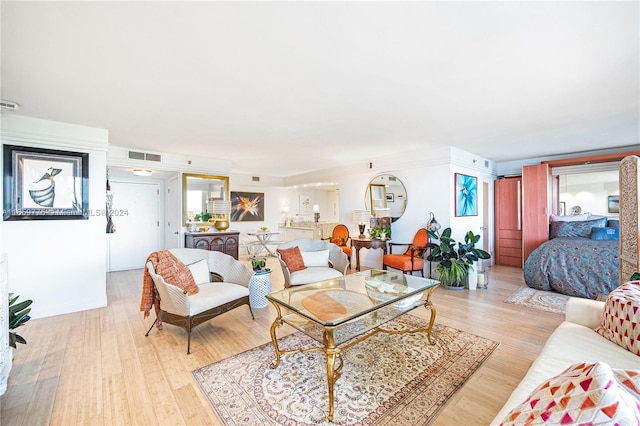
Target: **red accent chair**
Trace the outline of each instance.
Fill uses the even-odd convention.
[[[342,249],[343,252],[351,259],[352,250],[351,245],[351,241],[348,228],[342,224],[337,224],[334,228],[332,232],[332,236],[328,240]]]
[[[396,269],[409,274],[415,271],[419,271],[424,278],[424,256],[428,247],[429,237],[426,229],[420,228],[415,235],[412,243],[389,243],[389,254],[383,255],[383,269],[391,268]],[[407,247],[404,252],[393,254],[394,246],[400,246]]]

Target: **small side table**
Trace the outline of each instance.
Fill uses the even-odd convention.
[[[251,308],[264,308],[268,306],[268,302],[265,296],[271,292],[272,286],[271,277],[270,279],[271,269],[266,269],[258,272],[255,272],[249,283],[249,288],[250,296],[249,294]]]
[[[387,252],[387,243],[389,240],[352,238],[352,246],[355,250],[356,256],[356,270],[360,272],[360,258],[359,253],[361,248],[374,249],[382,249],[385,255]]]

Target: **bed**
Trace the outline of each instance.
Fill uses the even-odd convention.
[[[550,239],[532,252],[525,262],[524,273],[525,283],[532,288],[542,290],[551,290],[571,296],[594,299],[603,294],[607,294],[619,285],[619,245],[617,229],[617,220],[610,220],[605,217],[591,220],[550,222]]]

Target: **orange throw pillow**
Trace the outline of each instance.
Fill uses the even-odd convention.
[[[298,246],[288,249],[277,249],[277,251],[291,273],[301,270],[306,269],[299,247]]]

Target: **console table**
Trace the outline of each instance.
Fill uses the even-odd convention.
[[[221,252],[231,256],[238,260],[239,248],[239,231],[231,231],[227,232],[189,232],[185,233],[185,248],[194,248]]]
[[[383,250],[384,254],[387,254],[387,240],[376,239],[356,238],[351,238],[351,244],[355,251],[356,255],[356,270],[360,272],[360,260],[359,253],[361,248],[373,249],[377,249],[379,248]]]

